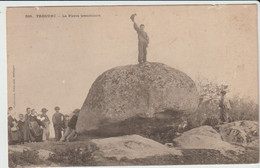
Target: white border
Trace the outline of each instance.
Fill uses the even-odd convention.
[[[213,5],[222,4],[259,4],[259,2],[255,1],[6,1],[2,2],[1,0],[0,4],[4,7],[8,7],[29,6],[80,6],[84,5],[89,6],[100,6],[119,5],[180,5],[209,4]]]
[[[17,2],[9,1],[1,1],[0,4],[0,124],[1,122],[0,131],[1,135],[0,144],[0,168],[8,167],[8,160],[7,153],[8,155],[7,136],[7,113],[6,115],[7,107],[7,71],[6,48],[6,7],[39,6],[92,6],[127,5],[191,5],[198,4],[196,5],[209,4],[213,5],[222,4],[257,4],[258,8],[258,57],[259,59],[260,45],[259,40],[260,36],[259,29],[259,20],[260,16],[259,11],[259,2],[255,1],[111,1],[93,1],[89,2],[81,1],[15,1]],[[173,166],[175,165],[169,166],[145,166],[148,167],[174,167],[172,168],[178,167],[185,168],[189,167],[200,168],[217,168],[222,167],[229,168],[233,167],[240,168],[259,168],[260,164],[251,164],[229,165],[179,165]],[[132,166],[123,166],[126,167],[134,167]],[[258,74],[258,80],[260,77],[258,72]],[[134,166],[137,167],[144,167],[142,166]],[[260,62],[258,58],[258,65]],[[111,166],[106,166],[107,168]],[[260,95],[260,88],[259,93]]]

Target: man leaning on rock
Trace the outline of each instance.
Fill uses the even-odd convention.
[[[80,111],[79,109],[75,109],[73,112],[73,114],[74,114],[70,120],[69,119],[68,125],[66,129],[64,134],[60,140],[62,142],[66,141],[69,142],[75,140],[77,137],[76,129],[76,125],[78,118],[78,114],[79,116]]]

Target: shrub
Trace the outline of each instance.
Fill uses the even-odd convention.
[[[66,165],[71,165],[76,166],[74,165],[81,166],[91,166],[95,165],[93,152],[94,153],[97,149],[98,148],[94,145],[88,145],[84,147],[70,148],[66,148],[64,152],[64,150],[59,150],[58,152],[57,148],[54,152],[54,154],[50,155],[50,156],[49,160],[56,163],[63,163]]]
[[[217,125],[218,123],[218,119],[213,117],[209,118],[207,118],[203,123],[202,125],[206,125],[213,126],[213,127]]]
[[[226,90],[226,91],[230,90],[228,85],[219,84],[211,82],[207,80],[202,80],[200,79],[196,82],[199,93],[199,104],[198,108],[194,113],[187,116],[186,117],[189,123],[189,128],[194,128],[203,125],[209,125],[214,126],[218,124],[217,120],[219,120],[220,113],[219,104],[220,98],[220,94],[221,90]],[[232,121],[247,120],[258,121],[259,105],[248,97],[242,97],[238,95],[234,95],[230,100],[231,109],[228,112]]]
[[[239,97],[239,95],[235,95],[231,101],[231,107],[232,107],[230,111],[229,112],[231,117],[233,121],[243,120],[247,120],[258,121],[259,116],[259,108],[258,104],[257,104],[252,100],[248,97]]]
[[[25,150],[22,152],[17,152],[9,153],[8,158],[9,163],[9,167],[17,167],[15,166],[20,165],[22,166],[34,164],[34,165],[41,164],[44,162],[39,159],[38,151],[34,150]]]

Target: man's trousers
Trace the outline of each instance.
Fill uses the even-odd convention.
[[[146,59],[147,51],[147,44],[144,42],[139,42],[138,45],[138,52],[139,50],[138,57],[138,61],[139,63],[143,63],[146,62],[147,58]]]

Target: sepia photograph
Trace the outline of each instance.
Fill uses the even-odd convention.
[[[259,117],[258,48],[258,4],[240,4],[132,5],[90,6],[16,6],[6,8],[7,101],[8,106],[5,112],[8,136],[8,164],[10,168],[21,167],[55,167],[100,166],[195,165],[259,164]]]

